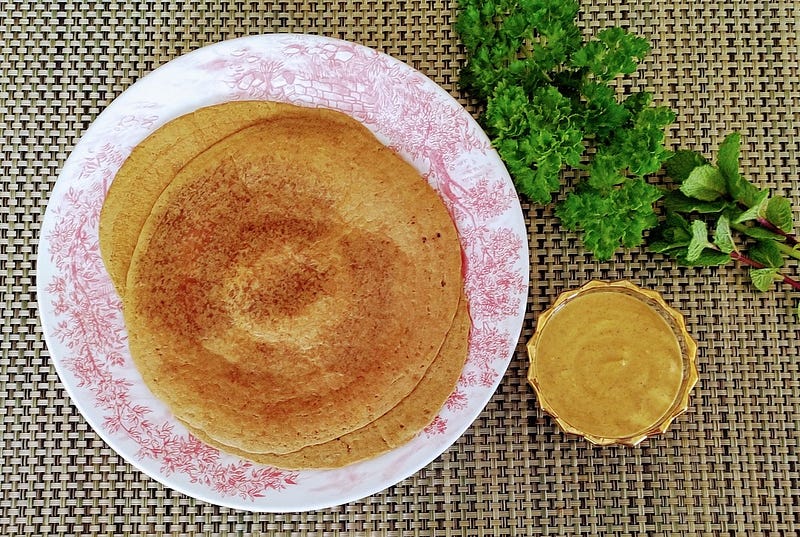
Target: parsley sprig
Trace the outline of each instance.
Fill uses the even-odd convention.
[[[800,246],[796,235],[791,204],[788,199],[758,187],[740,174],[740,134],[734,133],[727,136],[720,145],[715,162],[711,162],[698,152],[686,150],[679,151],[665,163],[666,172],[678,187],[666,193],[663,200],[665,218],[655,231],[649,246],[651,250],[668,254],[677,260],[679,264],[689,266],[718,266],[735,261],[747,266],[750,278],[755,288],[762,291],[769,290],[778,281],[800,290],[800,282],[785,273],[787,261],[800,259]]]
[[[676,117],[669,108],[652,106],[652,95],[639,90],[622,97],[612,83],[618,76],[632,74],[651,49],[647,41],[617,26],[605,29],[586,40],[576,22],[580,4],[573,0],[460,0],[460,14],[456,26],[468,56],[460,80],[465,89],[485,105],[480,120],[509,171],[519,192],[538,204],[547,204],[562,187],[562,169],[582,169],[584,178],[556,209],[556,213],[568,230],[581,231],[584,244],[599,260],[609,259],[620,246],[631,247],[641,245],[645,231],[658,225],[654,204],[663,193],[644,179],[659,170],[672,153],[664,148],[664,130]]]
[[[664,129],[676,119],[670,108],[652,105],[652,96],[644,91],[632,91],[622,97],[614,84],[616,77],[632,74],[650,50],[649,43],[621,28],[611,26],[586,40],[576,22],[580,4],[573,0],[459,0],[461,11],[455,27],[464,44],[467,60],[460,75],[463,87],[484,106],[480,120],[508,169],[518,191],[534,202],[547,205],[561,189],[564,168],[580,170],[581,179],[554,210],[566,228],[580,232],[584,245],[600,260],[608,260],[619,247],[636,247],[650,234],[649,249],[674,257],[680,265],[713,266],[737,262],[746,266],[753,285],[763,292],[779,281],[800,291],[800,282],[786,273],[787,262],[800,260],[800,251],[789,200],[759,187],[742,176],[739,168],[740,136],[735,133],[723,140],[714,164],[698,152],[683,150],[672,153],[664,147]],[[677,187],[668,191],[648,183],[645,178],[663,168]],[[657,214],[659,199],[665,213],[661,219]]]

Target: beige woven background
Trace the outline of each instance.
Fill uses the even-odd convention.
[[[0,2],[1,237],[2,349],[0,396],[3,406],[0,535],[132,535],[147,534],[268,535],[384,533],[390,535],[572,535],[576,534],[725,535],[793,535],[800,530],[800,359],[795,341],[800,323],[790,312],[800,295],[783,289],[760,295],[750,290],[743,269],[678,270],[665,259],[637,251],[621,254],[611,263],[595,264],[545,209],[528,207],[532,270],[529,311],[519,347],[500,389],[472,428],[447,452],[413,477],[371,498],[325,511],[280,515],[252,514],[212,506],[171,491],[132,468],[101,441],[71,405],[50,362],[38,318],[35,292],[37,235],[50,191],[70,150],[103,108],[141,76],[180,54],[231,37],[270,32],[308,32],[347,39],[382,50],[419,69],[470,106],[458,92],[457,77],[462,56],[452,26],[456,13],[455,1],[388,0],[296,2],[218,1]],[[654,43],[654,51],[636,80],[679,113],[669,144],[711,152],[726,133],[739,129],[745,141],[745,173],[787,196],[800,208],[800,74],[798,70],[798,7],[791,1],[583,0],[582,20],[588,32],[610,25],[628,26]],[[699,341],[701,378],[689,411],[668,433],[635,449],[597,448],[558,432],[539,408],[524,380],[526,365],[522,344],[531,334],[536,316],[563,290],[594,278],[625,278],[657,290],[687,315],[689,328]]]

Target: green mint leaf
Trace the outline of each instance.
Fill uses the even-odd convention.
[[[731,261],[730,255],[717,250],[705,249],[695,258],[691,261],[687,260],[687,256],[677,255],[676,260],[679,266],[696,267],[706,267],[719,266],[727,264]]]
[[[686,258],[688,262],[695,262],[700,256],[703,251],[708,248],[713,249],[714,245],[708,240],[708,231],[706,223],[701,220],[694,220],[691,225],[692,237],[688,246]]]
[[[652,235],[649,247],[651,250],[660,253],[672,251],[678,249],[685,249],[690,243],[692,236],[690,225],[682,216],[676,213],[668,212],[665,219],[656,229]]]
[[[748,255],[751,259],[768,267],[779,268],[783,266],[785,262],[784,257],[776,242],[772,240],[766,240],[762,239],[756,241],[756,243],[748,249]]]
[[[741,175],[739,171],[740,145],[740,135],[737,133],[732,133],[726,137],[720,145],[717,157],[717,165],[726,182],[728,192],[730,196],[748,207],[752,207],[756,205],[760,202],[761,191]]]
[[[727,192],[727,188],[723,176],[717,168],[711,165],[701,165],[692,170],[686,180],[681,184],[680,189],[685,195],[691,197],[704,201],[713,201],[719,198]]]
[[[777,268],[752,268],[748,271],[753,284],[756,289],[763,292],[768,291],[773,285],[779,272]]]
[[[687,238],[691,238],[691,226],[689,222],[686,218],[679,214],[675,213],[667,213],[665,220],[665,224],[672,228],[682,230]]]
[[[790,201],[786,198],[782,196],[776,196],[768,200],[765,212],[765,216],[767,220],[781,230],[787,233],[791,233],[794,229],[792,209]]]
[[[733,197],[748,207],[752,207],[759,204],[764,196],[768,195],[768,191],[760,189],[742,177],[740,184],[738,186],[738,194]]]
[[[669,241],[663,240],[654,240],[648,244],[648,249],[656,253],[671,253],[677,250],[685,249],[686,244],[677,244]]]
[[[665,194],[663,201],[664,206],[668,211],[672,211],[688,213],[694,212],[702,214],[718,213],[730,208],[732,204],[722,198],[714,201],[701,201],[687,196],[678,190],[673,190]]]
[[[768,230],[757,225],[749,225],[747,226],[737,227],[741,232],[750,237],[755,239],[768,240],[779,242],[782,242],[786,241],[786,237],[777,233]]]
[[[749,208],[736,218],[734,222],[738,224],[757,219],[766,217],[766,212],[768,201],[769,192],[765,190],[759,191],[759,193],[753,204]]]
[[[721,251],[725,253],[730,253],[736,250],[736,247],[733,238],[728,217],[722,214],[718,219],[714,235],[714,243],[719,249]]]
[[[748,207],[753,207],[759,203],[764,192],[751,183],[742,176],[738,175],[731,178],[726,178],[726,183],[730,196],[744,205]]]
[[[690,150],[679,150],[665,162],[665,170],[668,176],[678,183],[684,182],[689,176],[692,171],[696,168],[703,165],[708,164],[708,160],[698,152]]]
[[[725,138],[719,147],[717,158],[717,165],[724,178],[729,182],[739,177],[740,136],[739,133],[732,133]]]

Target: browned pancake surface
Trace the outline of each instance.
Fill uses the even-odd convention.
[[[128,273],[124,303],[132,354],[149,387],[172,408],[176,415],[214,440],[251,453],[287,453],[341,437],[377,419],[412,392],[437,354],[454,317],[461,289],[459,244],[451,219],[435,192],[404,162],[355,121],[335,112],[309,110],[242,129],[221,140],[182,167],[160,196],[142,230]]]
[[[282,117],[298,109],[288,104],[265,101],[231,102],[205,107],[174,119],[155,131],[135,147],[116,175],[105,198],[100,220],[99,233],[101,255],[114,285],[120,295],[124,295],[128,268],[142,228],[152,209],[155,202],[180,169],[200,153],[224,138],[246,127],[276,116]]]
[[[325,443],[308,446],[294,452],[283,454],[254,454],[235,449],[209,438],[205,433],[186,424],[192,433],[202,440],[218,448],[257,462],[292,469],[317,468],[337,468],[380,455],[409,441],[432,421],[454,389],[462,371],[467,356],[470,322],[466,298],[462,296],[456,316],[437,357],[414,390],[385,414],[362,428]]]

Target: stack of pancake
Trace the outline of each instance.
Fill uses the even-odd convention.
[[[381,143],[362,124],[339,112],[268,102],[231,102],[198,110],[167,123],[136,147],[117,174],[105,201],[100,218],[100,245],[104,262],[123,303],[131,355],[146,384],[197,437],[221,449],[255,461],[287,468],[331,468],[370,458],[409,441],[433,419],[454,388],[466,358],[470,323],[463,289],[460,245],[454,224],[439,197],[414,168]]]

